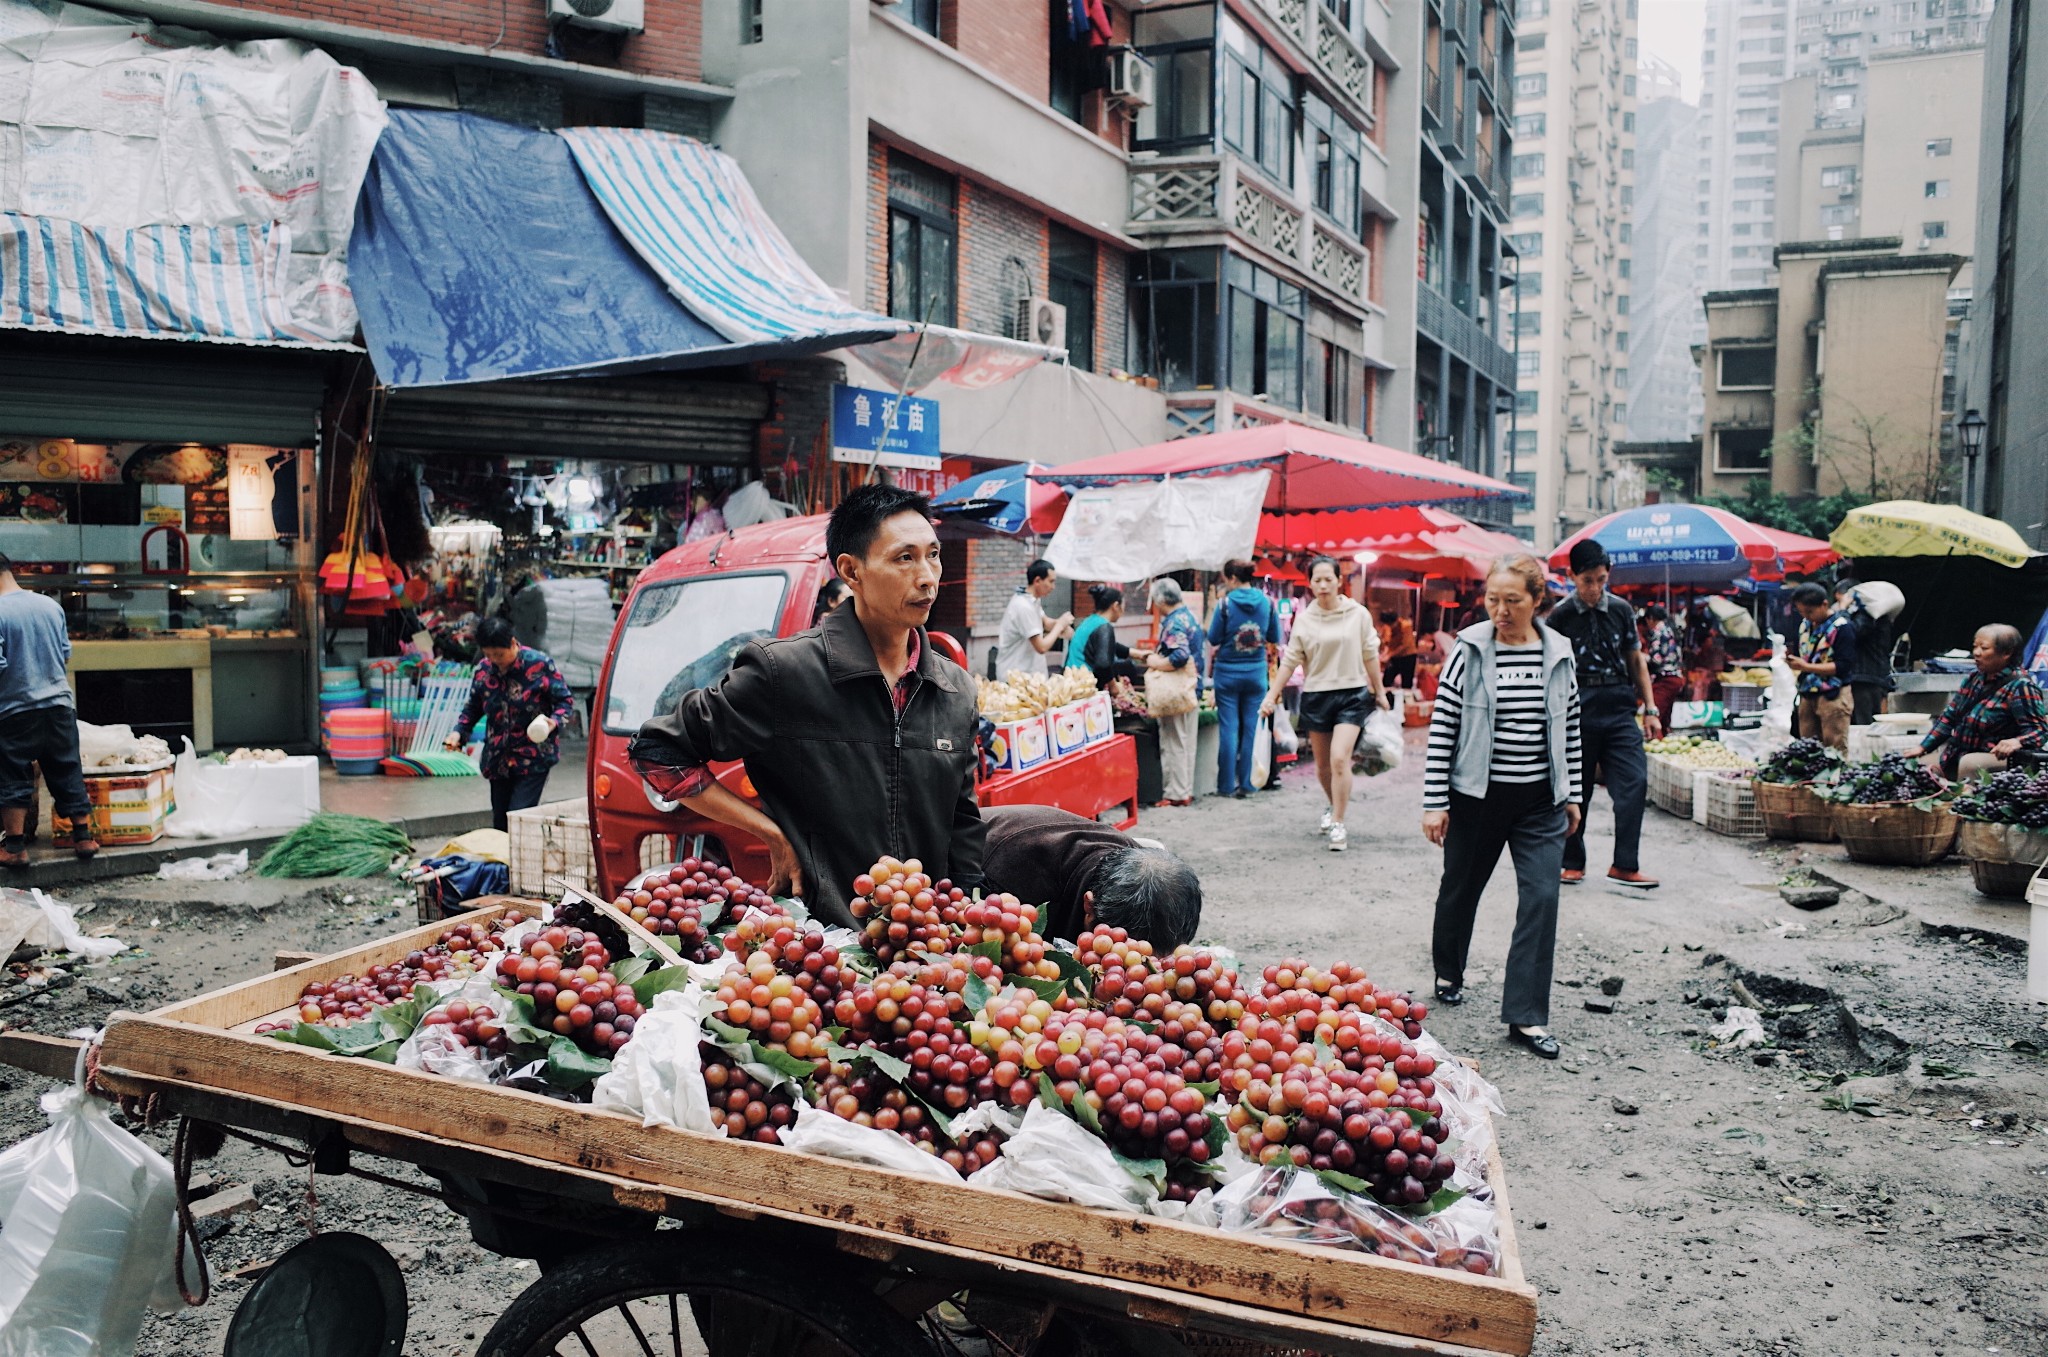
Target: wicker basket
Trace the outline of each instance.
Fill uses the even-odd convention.
[[[1704,788],[1704,822],[1709,831],[1740,838],[1765,838],[1765,826],[1750,779],[1714,776],[1703,780],[1698,784]]]
[[[1962,820],[1958,829],[1956,851],[1970,861],[1974,883],[1980,894],[1999,898],[2022,898],[2043,861],[2048,861],[2048,831],[2029,830],[2019,826]]]
[[[1852,861],[1873,864],[1923,866],[1939,861],[1953,849],[1960,821],[1945,805],[1923,810],[1910,803],[1836,804],[1832,808],[1835,831]]]
[[[1766,838],[1810,842],[1829,842],[1837,838],[1830,806],[1816,796],[1808,783],[1773,783],[1753,779],[1752,790]]]

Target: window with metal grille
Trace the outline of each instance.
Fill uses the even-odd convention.
[[[957,234],[956,219],[956,184],[951,176],[892,150],[889,159],[888,217],[889,221],[888,275],[889,313],[898,318],[950,326],[955,324]]]

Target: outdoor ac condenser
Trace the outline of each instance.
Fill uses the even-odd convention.
[[[1057,349],[1066,348],[1066,307],[1047,298],[1034,296],[1022,299],[1019,303],[1015,337],[1025,341]]]
[[[644,30],[645,0],[548,0],[549,20],[575,26],[616,33],[638,33]]]
[[[1132,49],[1120,48],[1112,56],[1110,62],[1108,95],[1110,99],[1134,107],[1145,107],[1154,104],[1157,75],[1152,62]]]

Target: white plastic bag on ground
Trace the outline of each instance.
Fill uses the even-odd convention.
[[[1027,1108],[1020,1130],[1005,1143],[999,1159],[974,1173],[968,1181],[973,1185],[1116,1210],[1144,1212],[1157,1203],[1157,1189],[1131,1175],[1117,1162],[1108,1145],[1067,1116],[1036,1102]]]
[[[157,875],[163,880],[222,880],[231,878],[247,870],[249,866],[247,849],[231,853],[218,853],[209,857],[178,859],[160,864]]]
[[[702,996],[695,986],[658,993],[646,1012],[636,1020],[632,1039],[613,1058],[612,1067],[593,1084],[592,1107],[638,1116],[645,1126],[661,1125],[724,1134],[722,1121],[714,1128],[700,1054]]]
[[[947,1184],[959,1185],[964,1181],[960,1173],[942,1159],[919,1148],[897,1134],[848,1121],[822,1109],[800,1102],[796,1108],[796,1123],[780,1132],[783,1145],[793,1150],[877,1166]]]
[[[1755,1009],[1730,1005],[1727,1010],[1727,1019],[1709,1030],[1709,1035],[1718,1042],[1738,1050],[1761,1045],[1765,1042],[1766,1036],[1761,1016]]]
[[[78,928],[72,909],[38,889],[0,888],[0,960],[22,945],[37,946],[49,951],[65,951],[94,960],[104,960],[126,950],[126,944],[114,938],[88,937]]]
[[[1383,709],[1376,709],[1368,716],[1359,738],[1354,757],[1354,767],[1369,774],[1394,770],[1400,766],[1404,751],[1404,730],[1399,715]]]
[[[174,1175],[170,1164],[157,1152],[110,1121],[104,1104],[85,1091],[82,1082],[45,1094],[40,1103],[53,1125],[0,1154],[0,1352],[15,1357],[105,1357],[132,1352],[146,1309],[173,1310],[181,1306],[174,1267],[177,1250]],[[204,1261],[188,1251],[185,1274],[189,1285],[200,1283]]]

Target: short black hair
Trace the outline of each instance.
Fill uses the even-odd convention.
[[[476,625],[475,640],[479,649],[494,649],[515,646],[518,641],[511,623],[503,617],[492,616],[483,619]]]
[[[1242,559],[1233,559],[1224,561],[1221,571],[1224,578],[1240,580],[1248,584],[1255,578],[1254,567],[1250,561]]]
[[[1334,575],[1341,581],[1342,577],[1342,570],[1337,560],[1333,557],[1325,555],[1318,555],[1309,561],[1305,572],[1311,579],[1318,568],[1326,565],[1330,567]]]
[[[1106,853],[1092,880],[1094,919],[1098,927],[1122,927],[1132,936],[1149,941],[1160,956],[1193,939],[1201,917],[1201,889],[1198,876],[1188,864],[1166,849],[1134,845]]]
[[[0,552],[0,574],[11,574],[13,571],[13,563],[10,558],[4,552]]]
[[[1032,584],[1055,573],[1055,567],[1047,560],[1041,558],[1033,560],[1026,569],[1027,584]]]
[[[864,560],[885,521],[901,513],[915,512],[929,519],[931,513],[929,501],[924,495],[899,486],[879,483],[859,486],[849,493],[832,512],[827,526],[825,547],[827,562],[835,569],[841,555],[850,555]]]
[[[1859,584],[1858,580],[1851,576],[1843,575],[1836,578],[1834,585],[1834,593],[1837,598],[1857,588]]]
[[[1124,601],[1124,594],[1121,587],[1114,584],[1098,582],[1089,586],[1087,592],[1096,611],[1101,612]]]
[[[1650,603],[1644,610],[1645,617],[1654,622],[1663,622],[1669,620],[1670,613],[1662,604]]]
[[[814,607],[814,621],[820,618],[845,598],[851,592],[844,581],[835,575],[828,578],[818,589]]]
[[[1803,583],[1796,586],[1789,591],[1790,601],[1797,607],[1827,606],[1830,602],[1828,593],[1819,584]]]
[[[1573,545],[1569,554],[1569,570],[1572,575],[1577,575],[1609,564],[1609,557],[1600,543],[1588,537]]]

